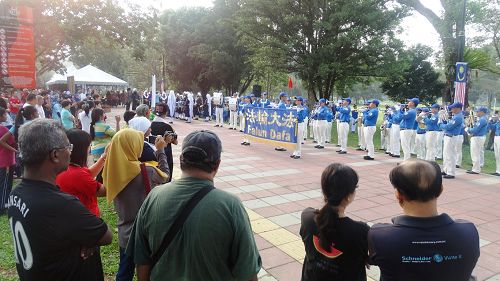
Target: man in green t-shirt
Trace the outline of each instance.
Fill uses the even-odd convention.
[[[248,216],[240,200],[236,197],[221,190],[215,189],[208,193],[195,207],[180,230],[151,270],[152,256],[159,249],[165,235],[189,199],[197,192],[206,186],[213,187],[213,181],[219,167],[222,148],[221,141],[212,131],[196,131],[191,133],[184,139],[180,161],[182,176],[179,180],[154,188],[144,202],[136,219],[127,249],[127,254],[132,256],[137,266],[138,280],[214,280],[218,281],[233,280],[243,281],[257,280],[257,274],[261,267],[261,260],[256,245]]]

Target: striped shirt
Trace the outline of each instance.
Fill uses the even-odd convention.
[[[91,145],[91,154],[94,155],[99,156],[104,153],[106,145],[111,142],[111,140],[115,133],[115,130],[108,125],[108,124],[101,122],[97,122],[94,126],[95,137],[94,138]]]

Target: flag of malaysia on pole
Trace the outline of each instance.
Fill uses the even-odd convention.
[[[468,71],[468,67],[467,63],[463,62],[457,62],[456,65],[456,79],[454,84],[455,88],[454,102],[458,102],[462,103],[465,107],[466,95],[467,81]]]

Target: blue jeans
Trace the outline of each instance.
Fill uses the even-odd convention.
[[[129,256],[125,254],[125,249],[124,249],[120,247],[120,261],[118,271],[116,275],[116,281],[132,281],[134,276],[135,265],[132,257]]]

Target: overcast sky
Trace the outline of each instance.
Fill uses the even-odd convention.
[[[430,23],[422,16],[418,13],[415,12],[412,16],[405,18],[402,24],[404,31],[399,37],[410,46],[420,43],[431,47],[437,52],[440,48],[439,36]],[[129,2],[138,4],[144,7],[153,6],[159,10],[172,9],[176,9],[187,6],[191,7],[194,6],[199,6],[208,7],[212,6],[212,0],[120,0],[123,2]],[[420,0],[424,5],[431,9],[439,15],[441,14],[442,8],[440,1],[434,0]]]

